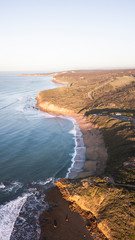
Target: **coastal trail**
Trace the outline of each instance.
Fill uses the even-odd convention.
[[[115,79],[112,79],[103,84],[98,87],[95,88],[89,92],[88,93],[88,98],[90,98],[93,102],[94,98],[92,97],[92,93],[96,91],[97,90],[101,89],[102,88],[114,80]]]

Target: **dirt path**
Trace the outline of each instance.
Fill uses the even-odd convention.
[[[131,184],[120,184],[115,182],[112,176],[104,178],[105,182],[110,183],[116,186],[126,187],[135,188],[135,185]]]
[[[92,98],[92,93],[99,89],[103,88],[103,87],[113,81],[115,79],[111,79],[111,80],[105,83],[98,87],[97,87],[89,92],[88,93],[88,97],[92,100],[94,100],[93,96]]]

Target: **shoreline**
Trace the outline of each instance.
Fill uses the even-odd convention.
[[[40,240],[45,239],[57,240],[59,239],[70,240],[68,239],[80,240],[84,239],[91,240],[101,239],[102,240],[107,240],[107,238],[103,232],[102,232],[98,226],[98,222],[96,218],[92,213],[91,211],[83,209],[74,201],[70,197],[67,192],[58,180],[55,185],[54,187],[48,189],[45,194],[45,200],[48,202],[49,206],[48,210],[43,212],[40,216],[39,219],[40,225],[41,227]]]
[[[53,77],[52,82],[65,85],[69,85],[69,83],[64,81],[60,81],[55,78],[56,77]]]
[[[100,239],[106,239],[106,232],[103,226],[99,226],[98,221],[91,211],[86,210],[81,206],[78,205],[78,201],[74,200],[73,210],[72,210],[68,199],[63,195],[63,191],[59,185],[59,181],[55,183],[55,188],[49,189],[50,193],[46,192],[46,196],[45,199],[51,207],[49,211],[44,211],[41,215],[39,219],[41,227],[40,239],[45,236],[49,237],[49,239],[56,240],[55,236],[61,237],[61,232],[65,232],[68,239],[74,236],[74,239],[79,239],[79,237],[87,239],[96,239],[100,234]],[[81,159],[81,155],[79,151],[74,158],[70,168],[67,173],[69,179],[81,179],[95,175],[99,175],[103,173],[105,169],[108,156],[105,146],[102,134],[100,132],[97,126],[94,125],[85,117],[81,114],[77,114],[72,111],[68,109],[59,107],[48,102],[43,102],[41,98],[39,93],[37,98],[37,107],[42,111],[47,112],[50,114],[69,119],[74,123],[74,120],[77,124],[82,134],[83,143],[86,149],[85,154],[85,159],[81,168],[81,171],[77,172],[75,177],[74,166],[77,162],[77,158]],[[77,236],[78,230],[78,225],[82,225],[82,218],[85,222],[85,226],[84,224],[81,229],[82,233]],[[72,225],[67,225],[65,219],[67,215],[67,211],[71,219],[67,221]],[[91,217],[91,213],[93,217],[89,219],[88,213],[88,211]],[[55,228],[54,221],[56,221],[58,225]],[[75,142],[79,141],[79,137],[77,140],[77,133]],[[65,218],[63,222],[61,222],[61,218]],[[83,211],[87,215],[83,216]],[[74,231],[69,231],[70,227]],[[92,228],[93,221],[94,217],[94,225]],[[52,201],[56,198],[56,202]],[[90,229],[86,224],[90,225]],[[75,217],[74,214],[78,214]],[[76,222],[77,223],[77,230],[76,227]],[[65,208],[67,209],[65,213]],[[76,147],[77,150],[77,144]]]
[[[105,169],[108,156],[106,147],[105,146],[102,134],[100,132],[97,126],[94,125],[86,119],[83,115],[74,113],[74,112],[70,110],[65,108],[61,108],[48,102],[42,102],[42,99],[40,98],[40,94],[39,92],[37,99],[37,108],[38,108],[42,111],[47,112],[53,115],[61,115],[67,118],[67,119],[72,118],[76,121],[79,127],[82,134],[84,145],[84,147],[86,147],[85,159],[84,164],[81,168],[81,170],[77,175],[75,178],[81,178],[88,177],[94,175],[99,175],[103,173]],[[69,177],[70,178],[74,178],[74,169],[73,171],[71,170]],[[77,154],[79,159],[81,160],[79,154]],[[75,164],[75,160],[74,163],[72,164]]]
[[[38,94],[37,102],[37,107],[41,110],[57,116],[69,119],[70,117],[74,119],[79,126],[82,133],[84,143],[86,147],[86,157],[82,171],[73,180],[67,179],[60,179],[55,182],[55,188],[48,190],[51,192],[49,198],[47,191],[45,201],[47,200],[50,208],[43,213],[43,219],[40,219],[41,229],[41,240],[49,236],[48,234],[52,234],[49,239],[55,240],[62,239],[73,239],[72,229],[76,231],[76,235],[80,229],[76,228],[76,221],[80,227],[77,217],[73,221],[73,216],[70,217],[72,224],[71,230],[70,225],[66,225],[66,220],[67,211],[70,211],[71,206],[70,202],[74,203],[73,208],[74,213],[78,210],[78,206],[84,211],[92,213],[97,222],[97,226],[106,238],[104,239],[111,239],[116,238],[123,239],[125,236],[130,238],[133,234],[134,230],[132,225],[134,212],[132,199],[134,198],[132,186],[128,189],[129,185],[122,184],[128,181],[132,183],[133,175],[129,176],[124,164],[125,162],[130,164],[133,157],[128,155],[134,148],[131,137],[134,133],[132,128],[129,124],[111,120],[104,116],[100,117],[92,113],[100,110],[104,115],[104,111],[114,111],[119,112],[119,109],[125,110],[125,102],[123,106],[123,100],[126,95],[128,100],[126,106],[128,110],[130,100],[134,100],[133,90],[134,91],[135,74],[131,72],[123,70],[121,71],[103,71],[98,73],[90,71],[78,71],[74,76],[70,72],[59,74],[52,74],[50,75],[60,82],[69,81],[68,86],[74,86],[71,88],[63,88],[48,92],[42,91]],[[96,91],[93,99],[89,99],[88,93],[97,87],[102,85],[113,77],[112,86],[108,85],[100,92]],[[90,233],[94,239],[99,239],[93,235],[96,231],[91,232],[91,228],[93,219],[91,219],[90,225]],[[65,205],[62,199],[66,199],[67,209],[65,213]],[[129,85],[124,80],[131,77]],[[59,199],[55,204],[54,200],[61,194]],[[83,216],[79,210],[78,213],[83,219]],[[54,225],[54,220],[57,220],[57,226]],[[134,106],[128,111],[132,113]],[[128,95],[129,90],[131,94],[130,99]],[[104,171],[106,167],[105,175],[101,175]],[[64,231],[64,235],[57,235]],[[124,94],[124,95],[119,94],[119,90]],[[88,215],[85,221],[89,221]],[[86,118],[81,114],[85,113]],[[63,216],[63,221],[61,221],[61,216]],[[114,98],[117,93],[117,99]],[[130,157],[128,162],[127,156]],[[130,168],[132,171],[132,164]],[[102,128],[102,134],[100,131]],[[121,160],[121,166],[119,166]],[[106,143],[107,149],[105,148]],[[93,125],[90,121],[94,123]]]
[[[77,122],[73,117],[60,115],[58,117],[69,120],[70,121],[73,123],[73,128],[70,133],[74,136],[75,142],[74,152],[73,156],[71,160],[71,165],[68,169],[68,171],[65,177],[65,178],[74,179],[77,177],[77,176],[82,170],[85,160],[86,146],[85,148],[84,142],[82,137],[82,133],[79,126]]]

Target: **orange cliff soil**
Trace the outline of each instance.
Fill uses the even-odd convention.
[[[107,154],[107,150],[106,150],[102,134],[101,133],[98,128],[86,119],[83,115],[74,113],[74,112],[68,109],[57,106],[48,102],[44,102],[40,97],[40,92],[38,95],[37,102],[38,100],[37,106],[40,110],[54,114],[69,116],[73,117],[76,120],[79,125],[82,135],[86,149],[86,161],[84,162],[84,166],[82,171],[78,174],[77,178],[82,178],[90,176],[94,174],[99,175],[103,173],[105,169],[108,155]],[[69,178],[73,178],[74,172],[73,174],[71,170],[71,175],[70,173]]]
[[[124,234],[128,235],[126,228],[129,229],[129,227],[121,224],[125,223],[125,205],[128,201],[129,203],[128,194],[125,193],[124,199],[122,190],[103,183],[101,178],[95,177],[97,180],[97,184],[91,186],[91,181],[92,177],[80,180],[66,180],[66,179],[56,182],[56,187],[49,190],[46,195],[46,199],[51,205],[51,209],[41,215],[40,222],[42,227],[41,230],[41,239],[61,240],[72,239],[93,239],[108,239],[113,240],[117,236],[123,236],[118,239],[123,239]],[[78,178],[84,178],[93,175],[99,175],[104,173],[108,156],[107,151],[105,147],[103,138],[98,127],[94,125],[86,118],[83,115],[74,113],[75,107],[77,106],[77,112],[84,107],[88,100],[88,95],[87,91],[94,89],[101,85],[111,77],[116,81],[117,75],[123,76],[123,74],[128,75],[133,75],[131,71],[127,70],[122,70],[118,71],[101,71],[101,74],[97,71],[74,71],[75,75],[74,74],[75,81],[73,81],[73,75],[69,72],[58,75],[58,73],[52,75],[57,77],[53,80],[59,83],[66,83],[72,84],[73,90],[71,95],[70,92],[72,89],[69,87],[67,92],[62,89],[62,94],[70,98],[63,98],[58,96],[61,91],[55,91],[57,100],[55,104],[55,96],[54,92],[51,92],[52,96],[50,98],[50,91],[47,95],[44,91],[45,98],[42,98],[42,94],[39,93],[37,107],[43,111],[58,115],[72,116],[77,122],[83,135],[84,143],[86,147],[86,160],[84,164],[83,171],[78,174]],[[100,229],[104,234],[102,237],[96,234],[97,229]],[[67,221],[67,215],[70,216],[71,225],[66,225]],[[75,212],[81,217],[81,219],[71,214]],[[80,184],[78,188],[74,185],[74,181]],[[86,229],[90,231],[90,236],[85,233]],[[87,93],[85,98],[83,98],[83,93]],[[97,223],[95,228],[92,222]],[[64,99],[64,102],[60,102],[60,99]],[[71,193],[67,192],[71,187]],[[84,76],[88,75],[89,80]],[[89,221],[89,216],[91,216],[91,221]],[[71,173],[70,178],[74,177]],[[73,100],[77,102],[72,104]],[[80,186],[84,184],[89,186]],[[82,225],[81,229],[77,227]],[[50,102],[52,98],[54,102]],[[118,229],[120,225],[122,229]],[[102,213],[103,217],[99,215]],[[78,237],[78,230],[80,234]],[[70,187],[67,186],[69,183]],[[131,225],[127,223],[126,225]]]
[[[96,240],[98,239],[103,240],[107,240],[107,239],[99,229],[98,229],[96,220],[92,213],[83,210],[72,201],[63,195],[59,190],[57,186],[50,189],[46,192],[46,198],[45,198],[49,204],[49,209],[42,214],[41,213],[40,219],[39,219],[41,227],[41,231],[40,240],[64,240],[62,239],[67,240],[71,239],[76,240],[81,240],[85,239],[90,240]]]

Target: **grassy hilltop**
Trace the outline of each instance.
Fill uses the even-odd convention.
[[[60,180],[60,185],[64,187],[66,186],[66,190],[72,199],[77,202],[79,206],[84,206],[96,216],[100,229],[104,232],[109,239],[135,239],[134,231],[135,221],[134,223],[135,212],[134,205],[135,153],[135,70],[110,70],[106,71],[71,71],[55,74],[55,81],[68,82],[68,86],[61,87],[57,89],[49,90],[40,92],[40,101],[46,101],[60,107],[69,109],[77,113],[85,115],[89,120],[98,126],[103,134],[105,143],[108,153],[108,161],[104,175],[91,177],[81,180]]]

